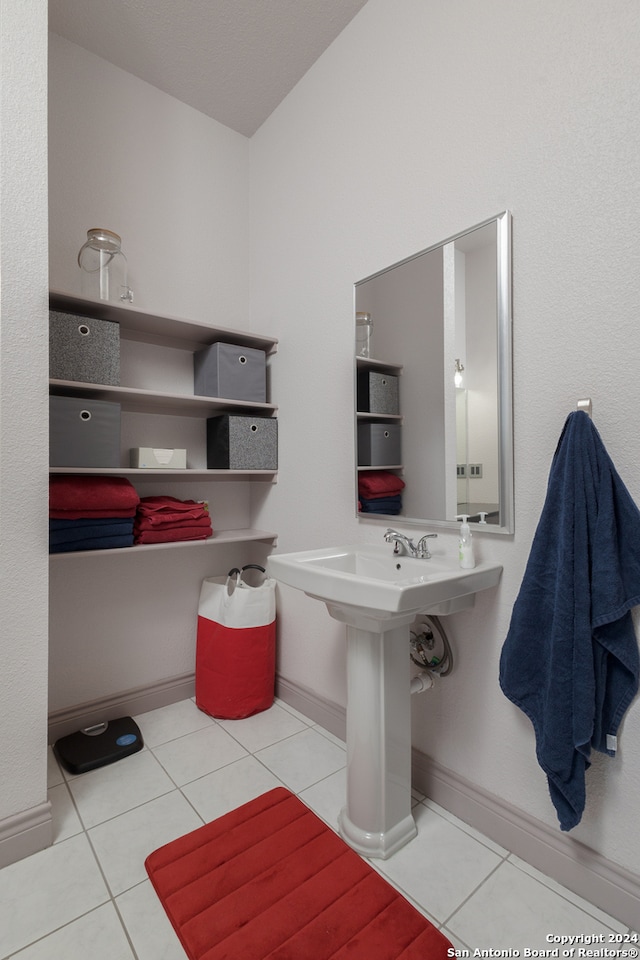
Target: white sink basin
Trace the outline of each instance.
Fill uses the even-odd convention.
[[[469,570],[460,569],[457,560],[434,554],[429,560],[394,555],[391,545],[383,545],[350,545],[271,556],[269,560],[270,574],[277,579],[327,603],[331,614],[347,622],[348,611],[359,610],[376,619],[389,619],[397,615],[425,612],[442,615],[455,612],[473,605],[475,592],[498,585],[502,568],[500,564],[484,562]]]

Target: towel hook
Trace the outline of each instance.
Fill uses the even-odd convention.
[[[579,399],[577,403],[577,409],[584,411],[591,419],[592,415],[592,402],[591,398],[586,398],[584,399]]]

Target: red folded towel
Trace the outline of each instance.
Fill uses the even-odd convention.
[[[50,519],[58,519],[75,520],[82,519],[115,518],[134,519],[135,515],[135,508],[130,507],[122,509],[103,509],[91,510],[87,509],[73,510],[56,510],[50,509],[49,514]]]
[[[211,520],[209,514],[207,513],[201,517],[193,518],[190,517],[186,518],[182,515],[177,515],[181,518],[177,520],[172,519],[162,520],[156,517],[148,517],[137,515],[135,523],[135,531],[153,530],[158,531],[169,530],[186,526],[193,527],[206,527],[211,525]]]
[[[137,544],[143,544],[207,539],[212,536],[213,532],[211,525],[207,527],[191,526],[183,526],[165,530],[145,530],[135,533],[134,542]]]
[[[153,496],[142,498],[137,508],[138,517],[148,519],[150,525],[156,525],[168,522],[187,522],[209,516],[207,504],[199,501],[189,500],[183,501],[171,496]]]
[[[135,489],[125,477],[66,475],[50,476],[50,516],[54,518],[64,518],[75,519],[80,517],[117,516],[133,516],[140,499]]]
[[[358,481],[358,489],[360,496],[367,498],[373,498],[394,495],[400,492],[405,486],[404,481],[396,475],[387,471],[374,471],[360,474]]]

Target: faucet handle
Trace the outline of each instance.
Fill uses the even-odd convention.
[[[434,533],[430,533],[422,536],[417,545],[418,556],[424,559],[429,559],[431,555],[428,544],[425,542],[429,539],[433,538],[437,538],[438,534]]]

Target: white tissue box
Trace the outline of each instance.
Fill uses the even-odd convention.
[[[186,449],[156,448],[131,448],[130,453],[130,467],[135,468],[176,469],[186,469]]]

